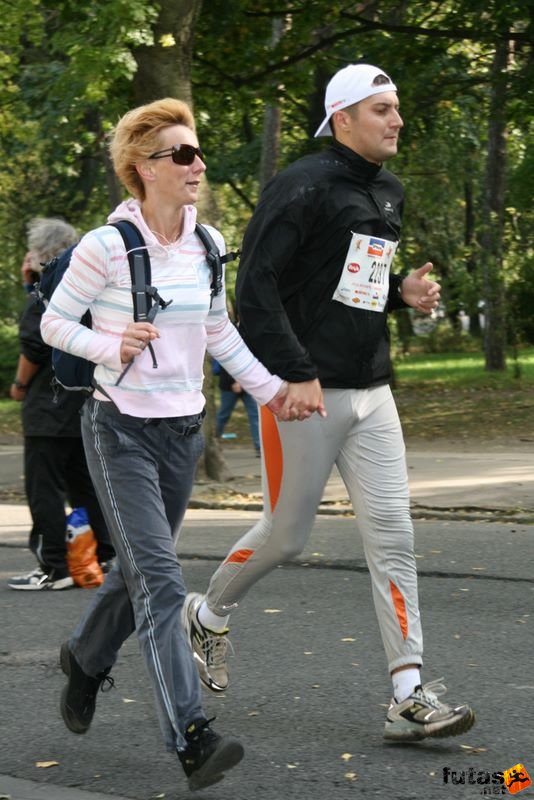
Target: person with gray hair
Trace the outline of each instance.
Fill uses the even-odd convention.
[[[21,269],[23,284],[27,292],[32,292],[35,283],[39,280],[39,276],[42,269],[42,265],[50,260],[57,254],[78,241],[77,231],[69,224],[60,218],[49,218],[35,217],[27,225],[27,237],[28,250],[25,255]]]
[[[88,470],[81,435],[80,410],[87,396],[84,392],[68,392],[54,381],[50,347],[44,343],[40,331],[42,308],[33,295],[28,299],[19,324],[20,352],[15,377],[10,392],[11,398],[22,403],[22,424],[24,436],[24,467],[25,489],[32,520],[28,546],[37,559],[37,567],[26,574],[14,576],[7,583],[13,590],[56,590],[70,588],[74,583],[68,569],[67,561],[65,505],[86,508],[97,542],[97,557],[107,572],[115,554]],[[60,218],[33,218],[28,225],[28,249],[21,271],[25,285],[31,287],[39,277],[43,264],[77,242],[79,237],[74,227]]]
[[[31,219],[27,226],[28,236],[28,249],[38,261],[35,266],[37,273],[41,271],[42,265],[71,245],[77,243],[79,236],[75,228],[60,218],[44,218],[39,217]]]

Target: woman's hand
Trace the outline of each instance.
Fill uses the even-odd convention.
[[[120,351],[121,363],[126,364],[130,362],[144,350],[149,342],[161,336],[158,330],[153,324],[146,322],[131,322],[123,332]]]
[[[275,397],[267,406],[280,421],[292,421],[297,420],[301,421],[307,419],[316,411],[322,418],[327,416],[324,404],[322,390],[319,380],[315,380],[298,383],[284,383]]]

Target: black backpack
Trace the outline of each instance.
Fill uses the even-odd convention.
[[[172,301],[166,302],[160,297],[156,288],[151,285],[151,269],[150,260],[143,237],[137,227],[127,219],[110,224],[118,230],[123,239],[128,257],[132,282],[133,314],[134,321],[154,321],[159,308],[165,309]],[[52,347],[52,363],[55,375],[55,381],[68,390],[92,392],[95,386],[94,379],[95,364],[83,358]],[[73,245],[44,265],[39,282],[34,285],[34,292],[41,304],[46,307],[69,265],[75,245]],[[212,275],[210,286],[211,297],[210,306],[214,297],[221,293],[223,286],[223,264],[237,258],[237,253],[231,253],[221,256],[218,248],[207,229],[197,222],[195,232],[206,249],[206,259]],[[90,329],[92,325],[91,313],[87,311],[80,321]],[[151,353],[154,367],[158,366],[151,342],[148,346]],[[116,385],[120,383],[133,362],[132,361],[120,375]]]

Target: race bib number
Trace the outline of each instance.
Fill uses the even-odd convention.
[[[384,311],[388,298],[390,269],[397,246],[397,242],[361,234],[353,233],[351,241],[339,283],[331,299],[341,302],[350,307],[355,307],[378,312]]]

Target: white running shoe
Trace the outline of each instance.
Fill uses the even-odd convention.
[[[445,737],[458,735],[467,732],[475,722],[475,713],[468,705],[461,705],[453,707],[441,702],[438,698],[448,690],[440,679],[416,687],[410,696],[399,704],[393,699],[388,709],[384,735],[385,739],[396,741],[417,741],[429,737]]]
[[[221,632],[215,632],[206,628],[199,622],[198,611],[205,597],[198,593],[189,593],[186,598],[182,612],[182,624],[192,648],[194,658],[201,681],[208,689],[217,694],[223,693],[228,687],[229,679],[227,660],[227,649],[231,645],[228,639],[228,629]]]

